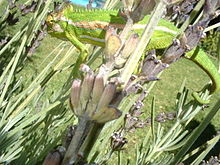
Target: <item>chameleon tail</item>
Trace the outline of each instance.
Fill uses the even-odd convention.
[[[192,95],[195,100],[201,104],[209,104],[210,102],[210,100],[205,100],[201,98],[197,92],[193,92]]]
[[[194,62],[201,68],[206,72],[212,81],[212,85],[210,89],[210,94],[216,93],[216,92],[220,91],[220,74],[218,72],[217,68],[215,66],[203,50],[198,47],[197,48],[187,53],[186,52],[186,57]],[[197,92],[193,92],[192,96],[201,104],[205,104],[209,103],[209,100],[205,100],[201,98]]]

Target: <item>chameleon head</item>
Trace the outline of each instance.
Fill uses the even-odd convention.
[[[46,21],[47,26],[47,30],[49,34],[55,37],[60,38],[62,39],[64,34],[64,31],[62,27],[64,26],[62,26],[62,22],[59,18],[59,15],[55,13],[52,13],[48,15]]]

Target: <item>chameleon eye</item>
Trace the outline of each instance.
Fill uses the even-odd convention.
[[[53,17],[50,15],[49,14],[46,20],[46,24],[49,26],[53,25],[54,21]]]

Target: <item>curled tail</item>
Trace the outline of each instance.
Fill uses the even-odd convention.
[[[194,62],[202,69],[206,72],[212,81],[212,84],[210,90],[210,94],[213,94],[219,91],[220,91],[220,75],[216,67],[212,62],[204,51],[198,47],[197,48],[187,53],[186,52],[186,57]],[[208,104],[209,102],[209,100],[205,100],[201,98],[197,92],[193,92],[192,96],[201,104]]]

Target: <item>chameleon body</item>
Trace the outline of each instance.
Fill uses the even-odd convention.
[[[119,30],[124,28],[127,21],[118,14],[118,10],[87,9],[81,10],[77,10],[73,8],[73,6],[69,5],[61,10],[61,11],[50,14],[47,19],[46,22],[48,26],[48,33],[55,37],[62,39],[68,40],[78,48],[81,52],[79,59],[76,64],[77,64],[79,68],[80,63],[85,61],[87,55],[87,51],[83,43],[86,43],[98,46],[105,47],[105,37],[106,31],[109,26],[119,29]],[[168,47],[172,43],[173,39],[177,36],[179,29],[167,20],[161,19],[158,25],[155,30],[153,35],[146,49],[146,50],[158,49],[162,49]],[[204,51],[200,50],[198,54],[194,55],[193,51],[186,53],[185,57],[186,57],[194,62],[208,74],[212,81],[212,86],[211,93],[215,92],[220,91],[220,76],[216,68]],[[145,16],[143,20],[133,25],[133,29],[132,30],[140,35],[145,27],[147,21],[149,20],[150,16]],[[197,93],[193,93],[193,95],[197,101],[204,105],[207,101],[200,99]]]

